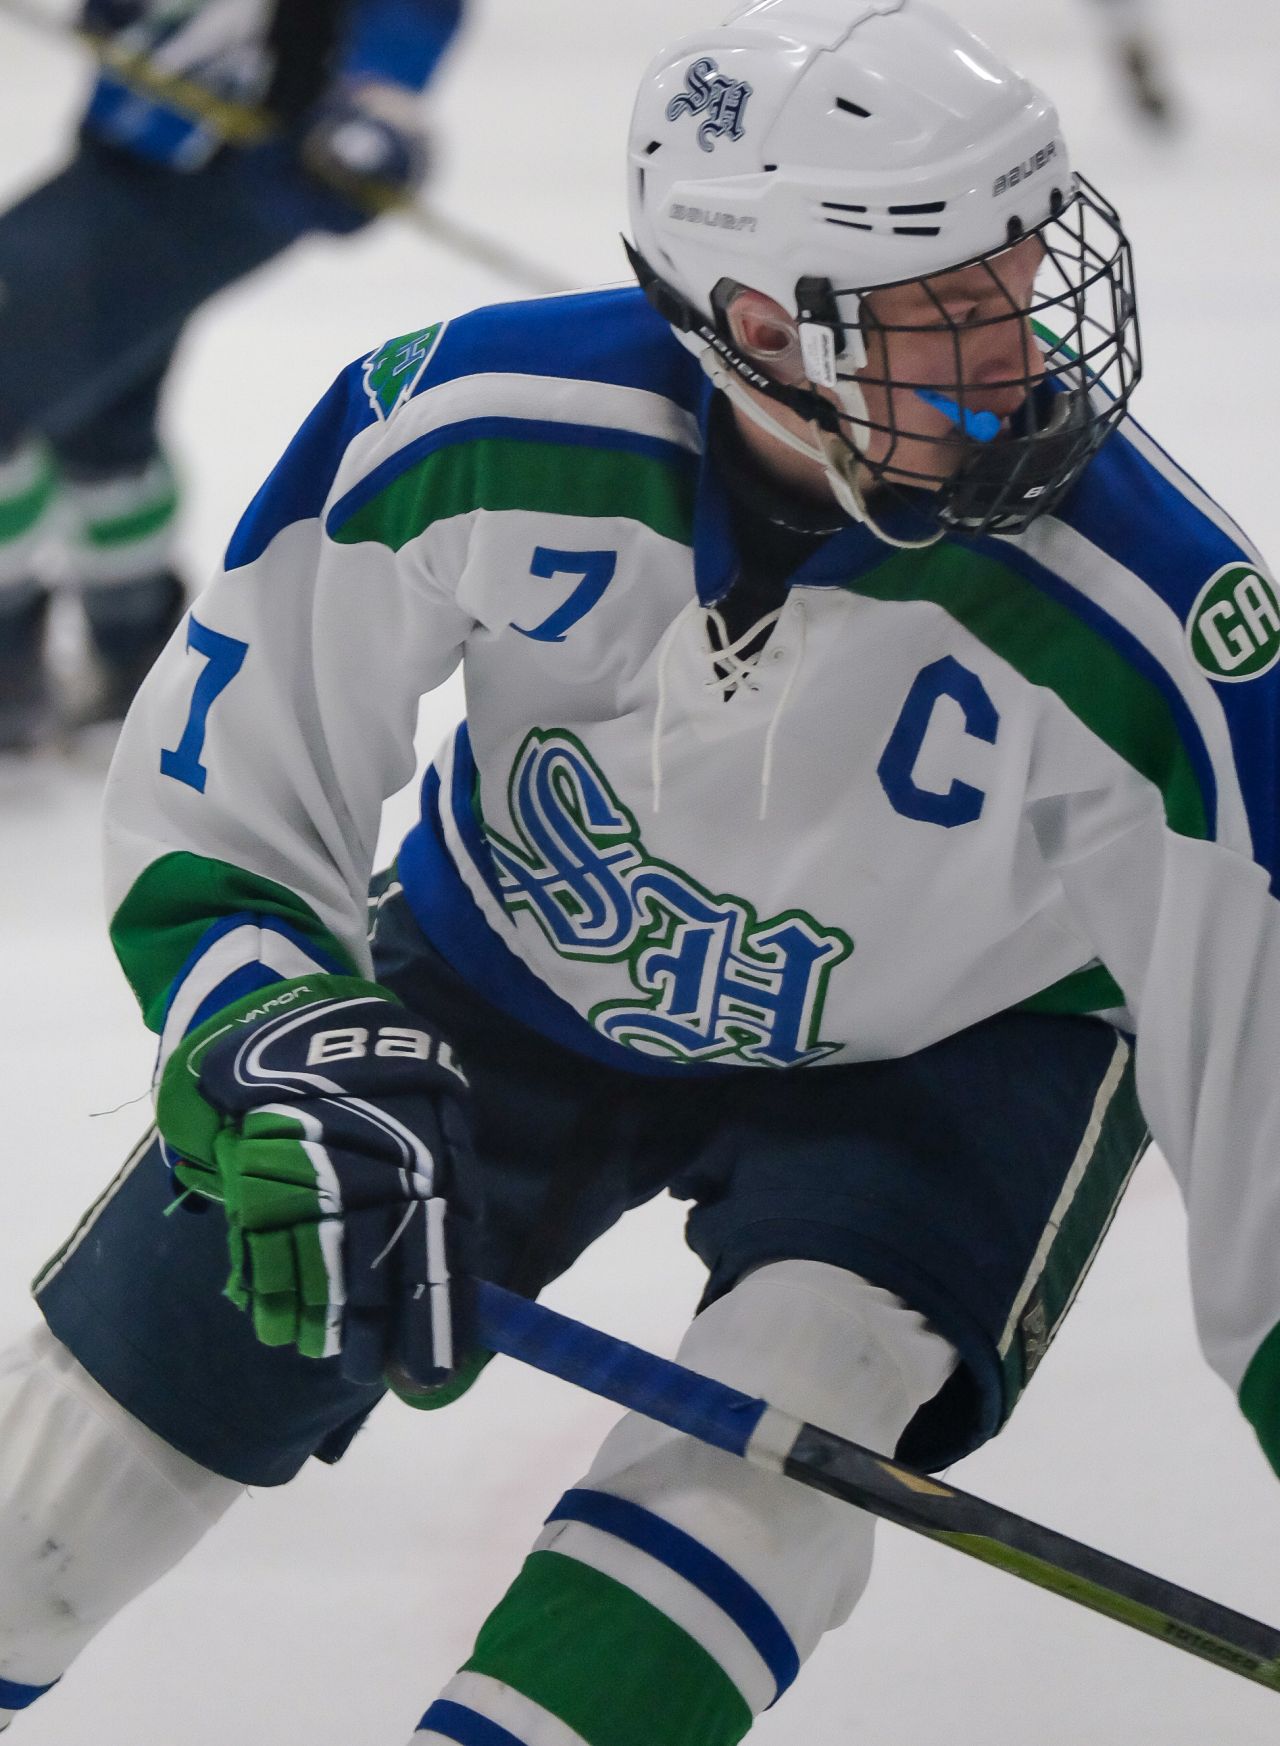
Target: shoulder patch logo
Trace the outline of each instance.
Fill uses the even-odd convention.
[[[413,395],[429,362],[440,342],[447,323],[438,322],[417,331],[391,339],[364,361],[363,378],[366,394],[379,420],[386,421]]]
[[[686,72],[686,89],[671,100],[666,109],[667,120],[673,122],[685,115],[704,115],[696,136],[702,150],[712,152],[718,137],[740,140],[744,137],[743,116],[753,86],[719,73],[717,62],[706,56],[693,62]]]
[[[1218,682],[1235,682],[1257,678],[1280,662],[1280,592],[1270,578],[1249,563],[1238,561],[1220,568],[1201,589],[1187,622],[1187,638],[1193,658],[1207,676]]]

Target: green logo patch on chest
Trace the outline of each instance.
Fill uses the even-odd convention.
[[[1216,681],[1234,682],[1256,678],[1270,670],[1280,658],[1280,594],[1272,580],[1248,563],[1237,561],[1218,570],[1200,591],[1187,622],[1187,636],[1192,655],[1200,669]]]

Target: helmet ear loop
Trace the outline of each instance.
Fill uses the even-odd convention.
[[[853,367],[834,374],[831,384],[837,391],[839,426],[820,433],[828,463],[855,493],[864,513],[868,480],[878,485],[884,469],[897,447],[899,436],[887,368],[886,331],[865,299],[858,300],[858,324],[844,327],[843,359]],[[886,420],[883,424],[872,417],[865,390],[868,386],[885,389]],[[880,462],[869,460],[870,447],[878,434],[888,436],[888,454]],[[871,375],[873,350],[879,346],[878,374]]]
[[[888,354],[885,330],[864,302],[860,302],[858,327],[844,326],[844,358],[854,368],[834,373],[836,394],[831,421],[819,426],[819,435],[833,492],[844,511],[871,528],[878,538],[896,549],[925,549],[943,537],[941,526],[918,537],[904,537],[900,531],[893,531],[867,500],[868,489],[883,483],[883,468],[896,449],[900,435],[893,406],[892,384],[887,375]],[[885,389],[887,423],[881,425],[872,417],[864,389],[870,385]],[[887,461],[872,462],[867,458],[870,445],[878,433],[887,433],[889,442]],[[880,356],[873,366],[873,345],[878,340]],[[875,367],[880,374],[866,374]]]
[[[829,474],[833,491],[845,512],[862,518],[862,503],[856,480],[857,452],[852,453],[839,428],[841,418],[866,416],[860,389],[843,386],[854,381],[851,372],[839,370],[839,360],[846,356],[856,369],[866,359],[860,328],[844,320],[829,280],[811,277],[799,279],[796,289],[798,338],[803,373],[818,403],[830,411],[814,417],[815,444]],[[854,312],[861,310],[861,300],[853,293]]]

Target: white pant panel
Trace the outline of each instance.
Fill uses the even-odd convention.
[[[889,1454],[916,1410],[939,1391],[958,1362],[954,1348],[895,1296],[842,1269],[821,1263],[785,1260],[756,1270],[694,1321],[678,1352],[682,1364],[768,1401],[793,1415]],[[631,1414],[608,1436],[582,1485],[626,1498],[681,1528],[732,1566],[775,1611],[803,1660],[823,1633],[846,1620],[870,1576],[873,1518],[836,1500]],[[596,1563],[605,1555],[615,1567],[624,1547],[593,1555],[589,1527],[551,1524],[538,1544]],[[714,1651],[751,1702],[755,1685],[726,1639]],[[634,1584],[656,1601],[652,1576]]]
[[[245,1488],[203,1468],[167,1445],[105,1393],[42,1323],[0,1355],[0,1676],[39,1686],[56,1680],[102,1625],[184,1556]]]

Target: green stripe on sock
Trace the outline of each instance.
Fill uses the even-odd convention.
[[[985,555],[945,542],[927,550],[901,553],[848,585],[852,592],[887,602],[930,601],[942,609],[1034,685],[1052,690],[1080,722],[1162,792],[1169,827],[1186,836],[1202,838],[1207,835],[1207,808],[1171,707],[1163,694],[1106,639],[1064,605],[1045,594],[1010,567]]]
[[[0,545],[22,539],[39,523],[55,492],[57,481],[55,469],[47,460],[34,483],[17,495],[0,501]]]
[[[587,517],[615,517],[641,523],[662,536],[691,545],[696,468],[692,456],[687,464],[641,454],[502,438],[466,442],[432,453],[401,475],[329,532],[338,543],[376,542],[397,551],[436,522],[476,510],[517,511]]]
[[[147,866],[115,912],[110,928],[111,941],[151,1029],[160,1031],[171,985],[207,929],[220,918],[242,913],[280,917],[313,945],[356,972],[352,958],[303,901],[290,889],[225,862],[184,852],[172,852]]]
[[[753,1717],[745,1701],[716,1661],[679,1626],[623,1584],[571,1558],[552,1552],[537,1552],[528,1559],[516,1581],[482,1628],[474,1653],[464,1670],[502,1681],[559,1718],[592,1746],[734,1746],[748,1731]]]
[[[129,544],[139,544],[153,537],[175,517],[178,501],[176,489],[169,484],[163,496],[128,513],[87,524],[83,530],[83,543],[97,550],[114,550]]]

